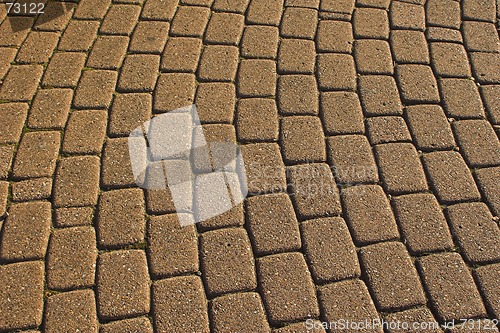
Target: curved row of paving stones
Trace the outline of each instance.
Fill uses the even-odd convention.
[[[254,332],[304,332],[304,319],[364,321],[379,317],[392,321],[448,321],[462,318],[491,319],[500,317],[500,232],[498,227],[500,162],[500,62],[498,33],[495,24],[500,13],[493,0],[404,0],[179,0],[81,0],[78,5],[65,1],[63,14],[60,2],[47,2],[46,13],[54,18],[6,17],[5,7],[0,6],[0,117],[0,214],[9,211],[2,223],[0,254],[0,332],[34,328],[30,332]],[[241,142],[251,197],[228,213],[193,226],[180,228],[169,192],[136,189],[131,172],[126,138],[130,131],[154,115],[195,103],[209,140]]]

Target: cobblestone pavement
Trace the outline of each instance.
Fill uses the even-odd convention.
[[[500,315],[500,62],[498,26],[500,7],[492,0],[82,0],[78,3],[47,1],[44,15],[7,17],[7,5],[0,4],[0,225],[0,332],[99,332],[103,333],[230,332],[324,332],[320,322],[352,322],[349,331],[331,326],[329,332],[383,332],[381,327],[354,329],[377,318],[416,326],[385,327],[385,332],[499,332],[492,325]],[[181,228],[169,190],[143,190],[135,185],[127,144],[129,132],[153,116],[195,103],[207,137],[240,144],[247,168],[249,196],[244,203],[213,219]],[[468,325],[445,329],[424,325],[460,323],[460,319],[473,319]]]

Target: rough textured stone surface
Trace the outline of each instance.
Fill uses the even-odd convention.
[[[448,120],[441,107],[436,105],[416,105],[414,106],[408,106],[405,110],[405,115],[416,146],[419,150],[440,150],[453,148],[455,145],[455,141]]]
[[[462,26],[464,34],[464,40],[467,51],[471,52],[475,51],[484,52],[499,52],[499,40],[493,36],[495,36],[495,25],[491,23],[470,21],[465,21]]]
[[[77,154],[99,154],[101,151],[103,142],[105,138],[107,121],[107,112],[103,111],[92,111],[82,110],[78,111],[72,112],[69,118],[62,146],[62,150],[64,153]]]
[[[17,202],[22,201],[29,201],[36,200],[49,199],[51,195],[52,189],[52,178],[33,178],[14,183],[11,186],[12,200]]]
[[[211,15],[204,37],[204,41],[211,44],[221,44],[238,45],[242,35],[244,24],[244,16],[232,13],[218,13],[216,12]]]
[[[109,139],[105,142],[103,150],[102,170],[101,175],[101,186],[108,188],[135,185],[135,180],[132,173],[130,156],[128,146],[128,138],[119,138],[115,139]]]
[[[198,114],[201,123],[232,123],[234,117],[236,101],[236,91],[234,83],[220,83],[218,82],[214,83],[208,82],[206,83],[200,83],[198,86],[195,99]]]
[[[243,99],[239,100],[238,105],[236,119],[238,140],[242,141],[277,141],[279,133],[279,126],[278,113],[275,100],[269,99],[253,98],[255,99]]]
[[[475,174],[477,181],[478,186],[480,189],[488,204],[494,215],[500,216],[500,190],[496,184],[495,179],[497,179],[500,174],[500,167],[494,167],[490,168],[485,168],[476,170]]]
[[[250,60],[242,60],[239,67],[237,81],[237,89],[239,97],[270,97],[275,95],[276,85],[276,66],[274,62],[269,60],[248,59]]]
[[[159,75],[153,97],[153,111],[156,113],[162,113],[167,112],[191,105],[193,104],[196,86],[194,74],[180,73],[173,73],[165,74],[167,73]]]
[[[73,207],[71,208],[60,208],[55,210],[55,218],[54,222],[56,226],[61,227],[81,226],[85,226],[92,225],[93,219],[93,207]]]
[[[400,142],[411,141],[411,136],[404,119],[402,117],[392,116],[385,116],[381,117],[372,117],[367,119],[366,121],[368,136],[371,144],[375,145],[383,143]]]
[[[321,94],[320,105],[320,115],[324,128],[325,134],[329,135],[344,134],[364,134],[363,114],[360,101],[357,94],[352,92],[326,92]]]
[[[123,320],[115,321],[100,326],[100,333],[119,333],[124,332],[147,333],[153,333],[153,326],[149,318],[145,317],[140,317],[136,318],[128,319]]]
[[[245,161],[245,169],[247,177],[247,185],[249,193],[258,194],[284,191],[286,184],[285,167],[281,155],[279,147],[276,143],[258,143],[243,145],[241,148],[242,155]]]
[[[57,44],[59,38],[59,34],[54,32],[35,31],[31,32],[23,43],[17,54],[16,59],[16,63],[44,63],[48,61],[51,55]]]
[[[366,116],[393,115],[400,115],[403,113],[401,101],[394,77],[382,75],[363,75],[359,77],[359,93],[364,112]]]
[[[386,10],[371,8],[358,8],[354,11],[353,20],[353,24],[354,36],[357,38],[365,38],[384,39],[388,39],[389,35],[389,22]]]
[[[443,79],[438,82],[443,99],[444,108],[448,116],[455,118],[484,118],[484,112],[480,96],[477,87],[473,81],[466,79],[460,79],[451,78],[447,79]]]
[[[160,61],[159,56],[155,55],[132,54],[127,56],[123,64],[118,82],[117,89],[126,92],[137,92],[152,91],[156,83],[157,77],[157,71]]]
[[[280,44],[278,56],[278,71],[282,74],[313,74],[315,66],[315,49],[314,42],[308,40],[296,39],[283,39]]]
[[[60,88],[71,87],[76,87],[81,74],[81,71],[84,66],[86,55],[82,52],[60,52],[53,55],[46,69],[42,82],[42,86],[62,87]]]
[[[500,54],[496,53],[474,52],[470,56],[473,72],[475,79],[481,84],[500,84]]]
[[[464,157],[468,165],[472,167],[483,167],[500,165],[500,143],[494,132],[493,128],[489,122],[484,120],[462,120],[451,123],[460,148],[460,152]]]
[[[453,0],[446,0],[442,1],[438,0],[431,0],[426,2],[425,8],[426,12],[427,25],[432,26],[445,27],[459,29],[460,27],[461,16],[460,9],[460,3]]]
[[[113,4],[110,8],[105,17],[100,27],[99,31],[104,34],[117,35],[130,35],[135,27],[135,23],[140,15],[141,9],[140,7],[135,5],[121,4]]]
[[[277,97],[280,113],[286,115],[318,115],[318,90],[316,81],[314,76],[310,75],[284,75],[279,77],[278,84],[278,95]]]
[[[248,23],[255,24],[271,25],[278,26],[281,19],[284,2],[284,0],[252,0],[249,5],[246,14],[246,19]]]
[[[423,33],[419,31],[405,30],[391,30],[390,40],[394,56],[394,60],[399,63],[429,64],[430,60],[427,42]],[[401,2],[393,2],[396,3],[403,3]]]
[[[390,9],[391,28],[394,29],[425,30],[425,15],[424,6],[417,4],[408,2],[392,1]]]
[[[319,22],[316,40],[318,51],[323,52],[328,52],[351,53],[353,42],[354,44],[352,26],[350,22],[337,21],[333,20],[321,20]],[[333,34],[336,38],[331,38]]]
[[[151,118],[152,102],[152,96],[146,93],[130,93],[128,94],[117,94],[114,99],[109,115],[109,119],[108,134],[111,136],[128,136],[130,132]]]
[[[311,116],[295,116],[291,117],[284,117],[281,122],[281,141],[283,149],[283,157],[286,162],[290,163],[321,162],[326,160],[326,148],[321,125],[319,118]],[[305,142],[304,138],[307,138]]]
[[[243,57],[252,58],[275,58],[277,54],[279,39],[279,30],[277,27],[267,26],[247,26],[244,31],[241,43],[241,53]]]
[[[115,71],[103,70],[90,70],[88,71],[84,71],[75,94],[73,102],[74,107],[79,108],[103,109],[109,107],[112,99],[117,78],[117,74]]]
[[[139,53],[150,53],[159,54],[163,51],[168,35],[168,31],[170,26],[168,22],[152,21],[140,21],[136,26],[129,45],[129,51]]]
[[[500,85],[490,85],[486,86],[482,86],[480,91],[483,98],[485,108],[488,116],[492,124],[500,124],[500,105],[499,101],[500,91]]]
[[[195,72],[200,57],[202,46],[202,40],[198,38],[182,37],[168,38],[166,46],[162,54],[161,63],[161,71],[186,72]]]
[[[8,101],[29,101],[35,93],[43,72],[43,69],[41,65],[13,65],[10,69],[6,76],[0,89],[0,99]]]
[[[170,32],[173,36],[183,36],[202,37],[204,31],[209,19],[210,14],[210,10],[208,8],[188,6],[179,6],[172,22],[172,26]]]
[[[33,101],[28,120],[28,126],[31,128],[40,129],[44,128],[59,129],[63,129],[64,127],[70,110],[73,93],[71,89],[46,89],[42,90],[39,90]]]
[[[281,27],[280,34],[283,37],[299,38],[312,39],[314,38],[317,26],[318,16],[317,10],[309,8],[293,8],[287,7],[284,11],[281,23]]]
[[[321,90],[344,90],[353,91],[357,88],[355,65],[352,56],[344,54],[336,54],[330,53],[328,54],[322,54],[318,55],[317,65],[318,73],[318,83]]]
[[[385,74],[389,75],[393,74],[393,64],[390,47],[388,42],[380,40],[375,40],[361,39],[354,42],[354,55],[356,62],[357,72],[361,74]]]
[[[205,47],[201,57],[199,68],[198,75],[201,80],[212,81],[234,81],[238,65],[238,48],[233,46],[217,45],[209,45]]]
[[[436,43],[430,43],[431,62],[437,75],[441,77],[470,77],[471,75],[466,52],[464,47],[460,44],[435,42]]]
[[[60,40],[58,45],[58,49],[64,51],[76,51],[87,52],[90,48],[93,42],[96,37],[99,26],[99,22],[95,21],[83,20],[72,20],[66,28]]]
[[[16,144],[19,142],[27,115],[28,111],[28,105],[24,103],[5,103],[0,105],[0,115],[3,121],[0,124],[0,144]]]
[[[500,277],[500,264],[494,264],[490,265],[484,266],[477,268],[474,272],[477,279],[479,287],[482,294],[485,299],[485,303],[495,317],[498,317],[500,313],[500,298],[498,286],[498,281]]]
[[[408,64],[409,65],[398,65],[396,68],[396,76],[403,101],[410,103],[438,103],[440,99],[436,80],[430,67],[429,66]]]

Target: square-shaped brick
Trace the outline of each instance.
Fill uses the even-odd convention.
[[[284,0],[252,0],[250,3],[246,13],[246,19],[247,23],[253,24],[257,24],[279,26],[281,18],[283,11]]]
[[[287,194],[271,194],[267,195],[256,196],[248,199],[246,207],[247,215],[247,221],[253,246],[257,255],[297,250],[301,247],[301,243],[298,223],[294,213],[292,203]]]
[[[162,0],[150,0],[146,1],[142,0],[124,0],[127,2],[135,2],[139,4],[144,3],[140,18],[146,20],[162,20],[171,21],[174,15],[179,3],[180,2],[176,1],[166,3]]]
[[[254,98],[250,99],[240,99],[238,102],[238,106],[236,118],[236,128],[239,141],[277,141],[279,132],[279,127],[278,112],[276,107],[276,103],[273,99]]]
[[[424,6],[418,4],[406,2],[394,1],[391,3],[390,12],[391,28],[396,29],[425,30],[425,15]]]
[[[320,115],[326,135],[347,134],[364,134],[363,114],[360,102],[357,94],[352,92],[326,92],[321,94],[320,105]]]
[[[436,80],[430,67],[425,65],[406,64],[396,66],[396,76],[403,101],[407,103],[421,103],[425,102],[432,103],[438,103],[440,99]]]
[[[216,83],[208,82],[198,84],[195,100],[195,102],[199,118],[202,123],[232,123],[234,117],[236,102],[236,91],[234,83]]]
[[[346,188],[341,193],[342,200],[346,218],[356,244],[361,245],[388,240],[395,239],[399,237],[398,229],[388,200],[382,188],[377,185],[361,185]]]
[[[431,0],[426,2],[425,8],[426,12],[427,26],[433,26],[444,27],[458,29],[460,28],[461,18],[460,3],[453,0]]]
[[[316,55],[314,42],[309,40],[295,39],[283,39],[280,44],[278,56],[278,71],[281,73],[312,74],[314,73],[315,63],[315,57]]]
[[[136,5],[128,4],[113,4],[110,8],[101,24],[99,31],[103,34],[120,35],[130,35],[134,28],[139,17],[141,11],[141,7]]]
[[[274,61],[270,60],[251,59],[241,60],[238,72],[237,87],[239,97],[270,97],[275,95],[276,87],[276,66]]]
[[[356,81],[357,77],[354,60],[352,56],[345,54],[340,54],[331,53],[327,54],[319,54],[317,59],[318,79],[320,90],[341,90],[356,91],[357,83]]]
[[[463,14],[464,19],[467,19],[480,21],[495,22],[496,10],[495,1],[489,0],[485,1],[473,0],[474,1],[469,1],[463,4],[462,8]]]
[[[496,136],[493,128],[489,122],[485,120],[462,120],[451,123],[460,148],[460,152],[464,157],[469,166],[474,167],[483,167],[500,165],[500,143],[497,136]]]
[[[11,186],[12,197],[11,200],[16,202],[23,201],[27,201],[47,199],[51,198],[52,186],[52,178],[31,178],[23,181],[12,183]]]
[[[500,167],[493,167],[491,168],[485,168],[476,170],[475,173],[478,185],[482,193],[494,215],[500,216],[500,190],[496,183],[496,181],[500,175]]]
[[[372,145],[375,145],[383,143],[400,142],[406,142],[411,141],[411,137],[405,121],[402,117],[394,116],[384,116],[380,117],[371,117],[366,120],[367,126],[368,136],[370,141]]]
[[[194,73],[197,69],[202,47],[202,41],[200,38],[178,37],[173,37],[168,40],[165,48],[162,54],[161,63],[161,71],[186,72]]]
[[[494,317],[499,317],[500,313],[500,291],[498,287],[498,282],[500,279],[500,264],[493,264],[491,265],[483,266],[476,269],[474,273],[476,277],[482,294],[485,300],[485,303],[493,314]]]
[[[353,37],[352,26],[350,22],[330,20],[319,20],[316,42],[318,51],[323,52],[351,53],[352,47],[354,41]],[[335,39],[331,37],[335,35]]]
[[[242,15],[231,13],[218,13],[216,12],[211,15],[204,37],[204,41],[211,44],[219,44],[238,45],[244,28],[244,16]]]
[[[248,58],[275,58],[277,54],[279,39],[279,30],[277,27],[267,26],[247,26],[244,31],[241,43],[241,56]]]
[[[282,37],[300,38],[309,39],[313,39],[315,35],[318,19],[318,11],[315,9],[308,8],[286,7],[284,11],[282,20],[280,33]]]
[[[128,37],[122,36],[99,36],[96,40],[93,46],[87,61],[87,67],[103,69],[117,70],[121,65],[126,53],[129,41]]]
[[[42,82],[42,86],[59,87],[63,88],[70,87],[76,87],[77,84],[84,66],[86,55],[85,53],[69,52],[58,52],[53,55],[46,69]]]
[[[7,101],[30,101],[35,93],[41,78],[43,71],[43,67],[40,65],[12,65],[4,80],[2,85],[0,88],[0,99]]]
[[[103,70],[89,70],[83,72],[80,82],[74,96],[73,105],[77,108],[92,108],[101,109],[108,108],[111,102],[117,79],[117,74],[115,71]]]
[[[238,48],[234,46],[214,45],[209,45],[204,48],[199,67],[198,75],[201,80],[218,81],[234,81],[238,65],[238,57],[239,55]]]
[[[209,8],[189,6],[179,6],[172,22],[172,26],[170,32],[171,36],[179,36],[202,37],[206,27],[209,20],[210,12]]]
[[[28,112],[28,105],[24,103],[2,103],[0,106],[0,116],[2,120],[0,123],[0,144],[17,144],[20,138]]]
[[[319,117],[309,116],[284,117],[281,122],[281,140],[283,148],[283,156],[285,161],[289,163],[322,162],[326,160],[326,148],[321,123]]]
[[[99,26],[99,21],[77,20],[71,20],[64,32],[60,40],[58,45],[58,49],[64,51],[78,51],[87,52],[91,47],[96,37]]]
[[[155,86],[157,78],[157,73],[160,61],[160,57],[156,55],[132,54],[126,57],[122,67],[117,87],[118,90],[126,92],[137,92],[152,91]]]
[[[359,89],[361,102],[363,106],[364,111],[367,116],[394,115],[402,115],[403,111],[398,89],[394,78],[390,76],[378,75],[363,75],[359,77]]]
[[[407,30],[391,30],[390,40],[394,56],[394,60],[399,63],[429,64],[430,60],[428,46],[423,32]],[[396,2],[400,4],[404,2]]]
[[[318,90],[315,77],[311,75],[284,75],[279,77],[278,84],[278,101],[281,114],[290,115],[318,115]]]
[[[111,136],[128,136],[130,132],[151,118],[152,104],[152,95],[145,93],[130,93],[128,94],[119,94],[115,95],[109,117],[109,125],[108,134]]]
[[[138,53],[149,53],[160,54],[163,50],[167,40],[170,26],[168,22],[152,21],[139,21],[134,30],[129,47],[129,52]]]
[[[474,76],[480,84],[500,84],[500,55],[496,53],[475,52],[470,54],[472,66]]]
[[[444,109],[449,117],[458,118],[484,118],[484,111],[478,89],[473,81],[466,79],[449,78],[439,80],[439,85],[443,99]]]
[[[389,39],[389,22],[386,10],[381,9],[367,8],[357,8],[354,13],[353,18],[353,22],[354,34],[356,38],[364,38]]]
[[[64,153],[77,154],[100,154],[106,133],[107,119],[107,112],[103,110],[94,111],[86,110],[72,112],[67,124],[63,143],[62,150]]]
[[[293,252],[264,257],[257,260],[257,264],[260,286],[263,292],[263,299],[268,315],[269,320],[271,324],[278,324],[284,322],[296,321],[319,316],[319,310],[314,285],[306,263],[301,253]]]
[[[491,23],[481,22],[468,21],[464,21],[462,26],[464,35],[464,40],[467,51],[471,52],[475,51],[482,52],[499,52],[499,41],[495,34],[496,30],[495,25]]]
[[[42,89],[44,90],[39,90],[33,101],[28,120],[28,127],[39,129],[41,128],[64,129],[70,108],[73,95],[73,91],[70,89]]]
[[[394,70],[390,47],[388,42],[381,40],[360,39],[355,41],[354,46],[354,55],[356,62],[357,72],[363,74],[385,74],[392,75]]]
[[[470,77],[471,75],[467,54],[463,45],[454,43],[447,43],[435,42],[430,44],[430,48],[431,62],[437,75],[441,77]]]
[[[59,39],[59,33],[53,32],[46,32],[32,31],[23,43],[17,54],[16,59],[16,63],[44,63],[48,61],[51,55],[56,46]]]
[[[153,326],[149,318],[145,317],[137,317],[139,318],[123,319],[125,320],[114,321],[100,326],[101,333],[117,333],[124,332],[147,333],[153,333]]]
[[[172,111],[184,107],[189,106],[193,104],[196,86],[194,74],[180,73],[165,74],[167,73],[159,75],[153,98],[154,100],[153,108],[155,113]]]

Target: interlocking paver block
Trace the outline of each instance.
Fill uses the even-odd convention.
[[[228,12],[233,12],[241,14],[244,14],[246,10],[250,0],[235,0],[231,1],[221,0],[215,0],[213,5],[212,8],[214,10]]]
[[[370,144],[365,136],[361,135],[342,135],[328,138],[328,157],[334,171],[334,175],[339,183],[371,183],[378,182],[378,177],[377,168]]]
[[[267,26],[247,26],[244,31],[241,43],[241,56],[249,58],[275,58],[277,54],[279,39],[279,30],[277,27]]]
[[[4,103],[0,105],[0,116],[2,120],[0,123],[0,144],[17,144],[20,138],[28,112],[28,105],[24,103]]]
[[[159,331],[164,332],[179,331],[209,333],[210,331],[207,310],[207,301],[204,293],[203,284],[198,276],[189,275],[171,278],[154,282],[152,287],[153,309],[153,318],[155,322],[155,328]]]
[[[76,157],[71,157],[60,159],[55,177],[53,193],[55,207],[89,206],[97,203],[99,189],[100,159],[95,156],[80,156]]]
[[[98,245],[102,247],[116,247],[128,245],[140,242],[143,242],[145,234],[144,203],[143,191],[139,189],[121,189],[102,193],[99,202],[97,224]]]
[[[181,227],[177,216],[173,214],[159,216],[152,216],[148,224],[148,233],[147,237],[148,243],[148,251],[151,274],[157,277],[165,277],[189,273],[194,273],[198,271],[198,246],[196,228],[192,225]]]
[[[498,318],[500,315],[500,290],[498,287],[498,281],[500,281],[500,264],[493,264],[491,265],[483,266],[476,269],[474,273],[477,279],[480,290],[485,300],[485,303],[493,314],[493,316]]]
[[[395,115],[402,115],[403,109],[394,77],[382,75],[363,75],[359,77],[359,90],[361,102],[366,116]]]
[[[319,287],[318,296],[323,315],[327,322],[337,322],[341,320],[352,322],[363,322],[366,320],[370,322],[379,318],[376,309],[365,284],[360,279],[352,279],[326,285]],[[364,332],[373,332],[382,333],[383,329],[379,326],[371,330],[364,330]],[[358,331],[363,333],[363,330]]]
[[[275,143],[257,143],[255,144],[249,144],[241,146],[242,155],[245,161],[245,170],[247,178],[247,182],[248,192],[253,194],[285,191],[286,186],[285,167],[284,166],[279,146]]]
[[[466,51],[462,44],[435,42],[430,44],[430,49],[431,61],[437,76],[444,77],[470,77],[471,75]]]
[[[49,244],[47,262],[47,285],[50,290],[65,290],[94,286],[95,265],[97,257],[96,238],[94,228],[90,227],[75,227],[69,228],[57,229],[53,231]]]
[[[445,111],[449,117],[458,118],[484,118],[484,111],[478,89],[473,81],[466,79],[449,78],[439,80],[439,85],[441,92]]]
[[[208,82],[206,83],[200,83],[198,86],[195,99],[198,115],[201,123],[232,123],[235,111],[236,99],[236,91],[234,83],[214,83]]]
[[[467,51],[498,52],[500,48],[500,44],[496,34],[496,29],[494,24],[484,22],[464,21],[462,25],[464,36],[464,40]]]
[[[275,95],[276,85],[276,66],[273,60],[245,59],[241,61],[238,73],[237,84],[238,94],[242,97],[267,97]]]
[[[357,86],[356,81],[357,76],[356,73],[354,60],[352,56],[345,54],[336,54],[333,53],[329,54],[319,54],[317,61],[318,80],[320,89],[325,90],[344,90],[355,91]]]
[[[43,131],[41,132],[28,132],[24,134],[20,142],[13,167],[13,176],[17,178],[42,177],[51,177],[54,173],[60,145],[60,133],[53,131]]]
[[[39,261],[33,262],[24,262],[0,266],[0,282],[2,286],[0,290],[0,307],[3,315],[0,318],[0,330],[14,330],[39,326],[42,322],[43,308],[44,268],[43,262]]]
[[[232,13],[218,13],[216,12],[212,14],[204,36],[204,41],[211,44],[221,44],[238,45],[243,32],[245,16]]]
[[[469,270],[458,253],[444,253],[440,254],[434,254],[418,259],[418,264],[421,275],[432,305],[439,319],[443,321],[449,321],[453,319],[478,317],[485,316],[486,312],[479,293]]]
[[[180,1],[176,0],[166,2],[162,0],[148,0],[144,3],[141,15],[141,19],[148,20],[164,20],[171,21],[174,16],[176,9]],[[138,0],[138,4],[142,4],[143,0]],[[128,2],[132,2],[134,0],[127,0]]]
[[[246,13],[246,19],[247,23],[254,24],[258,24],[279,26],[281,19],[284,4],[284,0],[252,0],[250,3]]]
[[[142,315],[149,313],[150,307],[150,284],[147,261],[144,251],[138,250],[121,250],[100,254],[97,263],[97,272],[96,276],[98,309],[99,318],[106,320]]]
[[[14,153],[14,146],[0,146],[0,179],[7,179],[12,164]]]
[[[389,23],[388,16],[386,11],[382,9],[366,8],[357,8],[354,12],[353,18],[353,22],[354,34],[356,38],[365,38],[388,39],[389,35]]]
[[[111,0],[106,0],[102,1],[98,0],[81,0],[78,5],[73,17],[79,19],[102,19],[105,15],[111,3]]]
[[[160,54],[163,50],[167,40],[170,26],[168,22],[152,21],[140,21],[136,26],[132,35],[129,47],[129,51],[135,53],[149,53]]]
[[[387,240],[397,239],[399,235],[396,223],[388,201],[382,188],[377,185],[363,185],[348,187],[341,192],[341,196],[346,218],[356,244],[362,245]]]
[[[131,93],[127,94],[116,94],[109,115],[109,125],[108,134],[112,136],[128,136],[130,132],[151,118],[152,102],[152,95],[145,93]]]
[[[463,1],[462,6],[463,15],[464,19],[476,20],[481,21],[496,22],[496,5],[495,1],[491,0],[472,0],[468,1]]]
[[[316,41],[318,51],[323,52],[351,53],[354,40],[353,39],[352,24],[349,22],[330,20],[320,20],[318,26]],[[331,37],[335,35],[335,39]]]
[[[304,246],[305,255],[311,269],[312,275],[317,283],[323,283],[329,281],[343,280],[349,278],[358,277],[361,273],[355,248],[345,221],[339,217],[333,218],[325,218],[306,221],[301,224],[302,237],[304,242]]]
[[[493,167],[495,168],[490,168],[476,169],[475,173],[478,185],[482,193],[494,215],[500,216],[500,189],[497,185],[495,181],[499,179],[500,173],[500,167]]]
[[[154,93],[153,102],[153,111],[157,113],[160,112],[166,112],[189,106],[193,104],[196,86],[194,74],[180,73],[172,73],[166,74],[167,73],[159,75],[157,83]]]
[[[385,242],[361,248],[360,254],[361,261],[367,276],[368,284],[371,290],[378,308],[382,310],[389,310],[402,309],[418,305],[422,305],[426,303],[426,299],[416,270],[404,244],[400,242]]]
[[[469,166],[474,167],[483,167],[500,165],[500,143],[490,123],[485,120],[462,120],[451,123],[460,148],[460,152],[464,157]]]
[[[283,39],[280,44],[278,56],[278,69],[280,73],[314,74],[315,65],[315,45],[313,41],[300,39]]]
[[[69,52],[60,52],[58,53],[54,53],[46,69],[42,82],[43,87],[58,87],[63,88],[72,87],[76,87],[81,74],[81,71],[84,66],[86,55],[85,53]]]
[[[147,333],[153,333],[153,326],[149,318],[145,317],[137,317],[139,318],[134,318],[116,321],[111,322],[100,326],[100,333],[120,333],[124,332]]]
[[[92,207],[72,207],[70,208],[60,208],[55,210],[55,217],[54,224],[58,227],[85,226],[91,226],[93,222],[93,214],[94,212]]]
[[[450,125],[442,108],[437,105],[416,105],[406,107],[405,112],[406,118],[416,146],[419,150],[439,150],[450,149],[454,147],[455,143],[452,131]]]
[[[17,202],[22,201],[31,201],[36,200],[49,199],[51,195],[52,189],[52,178],[32,178],[18,182],[16,182],[11,184],[12,200]]]
[[[103,110],[92,111],[86,110],[72,112],[69,118],[62,147],[62,151],[65,153],[76,154],[99,154],[106,135],[107,117],[107,112]]]
[[[130,92],[136,92],[153,91],[157,78],[157,74],[160,61],[160,57],[156,55],[142,54],[131,54],[126,57],[122,67],[118,82],[117,89],[121,91]]]
[[[7,74],[0,89],[0,99],[8,101],[30,101],[35,93],[43,72],[43,67],[40,65],[13,65]]]
[[[101,109],[108,108],[111,102],[117,79],[117,72],[106,70],[91,70],[87,71],[84,71],[74,96],[73,105],[77,108],[96,108]]]
[[[177,11],[172,22],[170,33],[173,36],[181,36],[198,37],[202,37],[206,27],[209,20],[210,12],[210,8],[187,6],[180,6]]]
[[[87,52],[92,45],[96,37],[99,26],[99,22],[95,21],[79,20],[71,20],[69,24],[66,28],[60,40],[58,45],[58,49],[64,51],[78,51]]]
[[[297,38],[312,39],[314,38],[316,31],[318,19],[318,12],[316,9],[306,8],[286,7],[284,11],[282,20],[281,25],[280,35],[283,37]]]
[[[296,321],[318,316],[319,312],[314,285],[306,263],[301,253],[293,252],[268,256],[257,260],[257,264],[260,286],[262,290],[264,303],[266,307],[270,324],[278,324],[284,322]]]
[[[207,45],[204,49],[201,59],[198,72],[198,76],[201,80],[216,81],[234,81],[238,66],[238,57],[239,55],[238,48],[234,46],[216,45]]]
[[[406,332],[408,328],[412,328],[411,332],[420,333],[442,333],[443,331],[440,327],[438,323],[433,316],[431,311],[426,307],[418,307],[416,308],[410,309],[399,312],[390,313],[386,315],[384,319],[388,322],[398,323],[407,323],[409,324],[406,329],[406,331],[402,324],[400,329],[397,328],[393,329],[389,328],[386,332],[393,333],[402,333]],[[420,329],[416,328],[413,328],[414,323],[418,323]],[[420,325],[421,322],[424,325]]]
[[[182,72],[187,72],[194,73],[197,69],[202,47],[202,41],[200,38],[180,37],[173,37],[168,40],[165,48],[162,53],[161,64],[161,71]]]
[[[241,228],[230,228],[210,231],[202,234],[200,239],[201,265],[203,271],[203,275],[208,295],[219,295],[224,293],[246,291],[255,289],[257,285],[254,263],[251,244],[245,229]]]
[[[481,84],[496,84],[500,83],[500,54],[496,53],[475,52],[470,55],[474,75],[477,81]]]
[[[425,15],[424,6],[417,4],[405,2],[396,1],[392,1],[390,9],[391,29],[403,29],[418,30],[425,31]]]
[[[78,290],[54,295],[48,298],[46,303],[45,332],[57,333],[58,332],[69,332],[73,331],[90,332],[97,333],[99,324],[97,319],[96,310],[96,302],[93,290]]]
[[[430,42],[450,42],[463,43],[462,35],[460,31],[452,28],[436,27],[428,27],[425,32],[427,40]]]
[[[440,206],[434,195],[425,193],[412,194],[395,197],[392,200],[396,217],[400,228],[402,232],[408,248],[411,253],[416,255],[443,250],[449,250],[453,248],[453,243],[450,232],[448,229],[447,223]]]
[[[224,332],[228,333],[237,331],[252,332],[270,332],[270,330],[260,296],[254,292],[248,293],[240,293],[228,295],[216,298],[211,303],[210,307],[212,323],[213,321],[214,332]]]
[[[130,35],[134,28],[139,17],[141,11],[141,7],[136,5],[120,4],[113,4],[106,15],[99,29],[100,33],[104,34],[117,35]]]
[[[498,261],[500,257],[500,245],[498,241],[500,238],[500,231],[487,206],[483,203],[464,203],[453,205],[446,208],[446,212],[451,228],[466,259],[472,264],[477,264]]]
[[[13,261],[44,259],[49,240],[51,221],[51,206],[49,202],[41,201],[36,201],[11,205],[9,209],[9,215],[4,223],[2,241],[0,248],[0,258],[4,260]]]
[[[425,5],[427,24],[429,26],[447,27],[449,28],[460,29],[461,18],[460,3],[456,1],[452,0],[428,0]]]
[[[347,134],[363,134],[364,132],[363,115],[360,102],[357,94],[352,92],[326,92],[321,94],[320,105],[320,114],[326,135]]]
[[[281,140],[284,160],[289,163],[321,162],[326,160],[326,148],[321,123],[319,117],[309,116],[294,116],[290,117],[284,117],[281,122]]]
[[[323,12],[337,13],[341,14],[350,15],[352,14],[355,6],[355,0],[344,0],[340,1],[334,0],[322,0],[320,4],[320,11]]]
[[[404,142],[411,141],[411,137],[405,121],[402,117],[394,116],[383,116],[381,117],[371,117],[366,120],[368,136],[370,141],[372,145],[375,145],[383,143],[400,142]]]
[[[48,61],[52,53],[56,46],[59,39],[59,33],[53,32],[46,32],[32,31],[23,43],[17,54],[16,59],[16,63],[44,63]]]
[[[424,33],[419,31],[403,30],[391,30],[390,40],[394,56],[394,60],[398,63],[429,64],[430,61],[428,47]]]
[[[422,103],[426,102],[433,103],[438,103],[440,100],[437,83],[432,71],[430,67],[425,65],[406,64],[396,66],[396,76],[403,100],[408,103]]]
[[[238,102],[238,106],[236,118],[238,140],[243,141],[277,141],[279,133],[279,126],[278,113],[276,103],[273,99],[254,98],[252,99],[240,99]]]
[[[129,38],[124,36],[100,36],[96,39],[89,56],[86,65],[91,68],[116,70],[120,68],[126,53],[129,41]]]
[[[488,117],[492,124],[500,125],[500,85],[489,85],[485,86],[482,86],[480,89],[484,104]]]
[[[391,52],[388,42],[380,40],[360,39],[362,40],[356,40],[354,44],[354,55],[356,62],[357,72],[363,74],[385,74],[392,75],[394,70]]]
[[[33,101],[28,120],[28,127],[38,129],[44,128],[59,129],[64,129],[70,109],[73,96],[73,91],[70,89],[42,89],[44,90],[39,90]]]
[[[423,160],[430,182],[440,202],[444,203],[448,203],[464,201],[480,200],[480,195],[477,189],[471,174],[465,162],[457,151],[448,151],[446,152],[435,152],[423,155]]]
[[[0,46],[20,46],[28,34],[33,24],[34,19],[30,17],[9,17],[9,19],[3,21],[3,22],[0,26]]]
[[[314,76],[310,75],[284,75],[279,77],[278,82],[278,102],[281,114],[288,115],[296,115],[300,114],[305,115],[318,115],[318,104],[319,104],[317,83]]]

